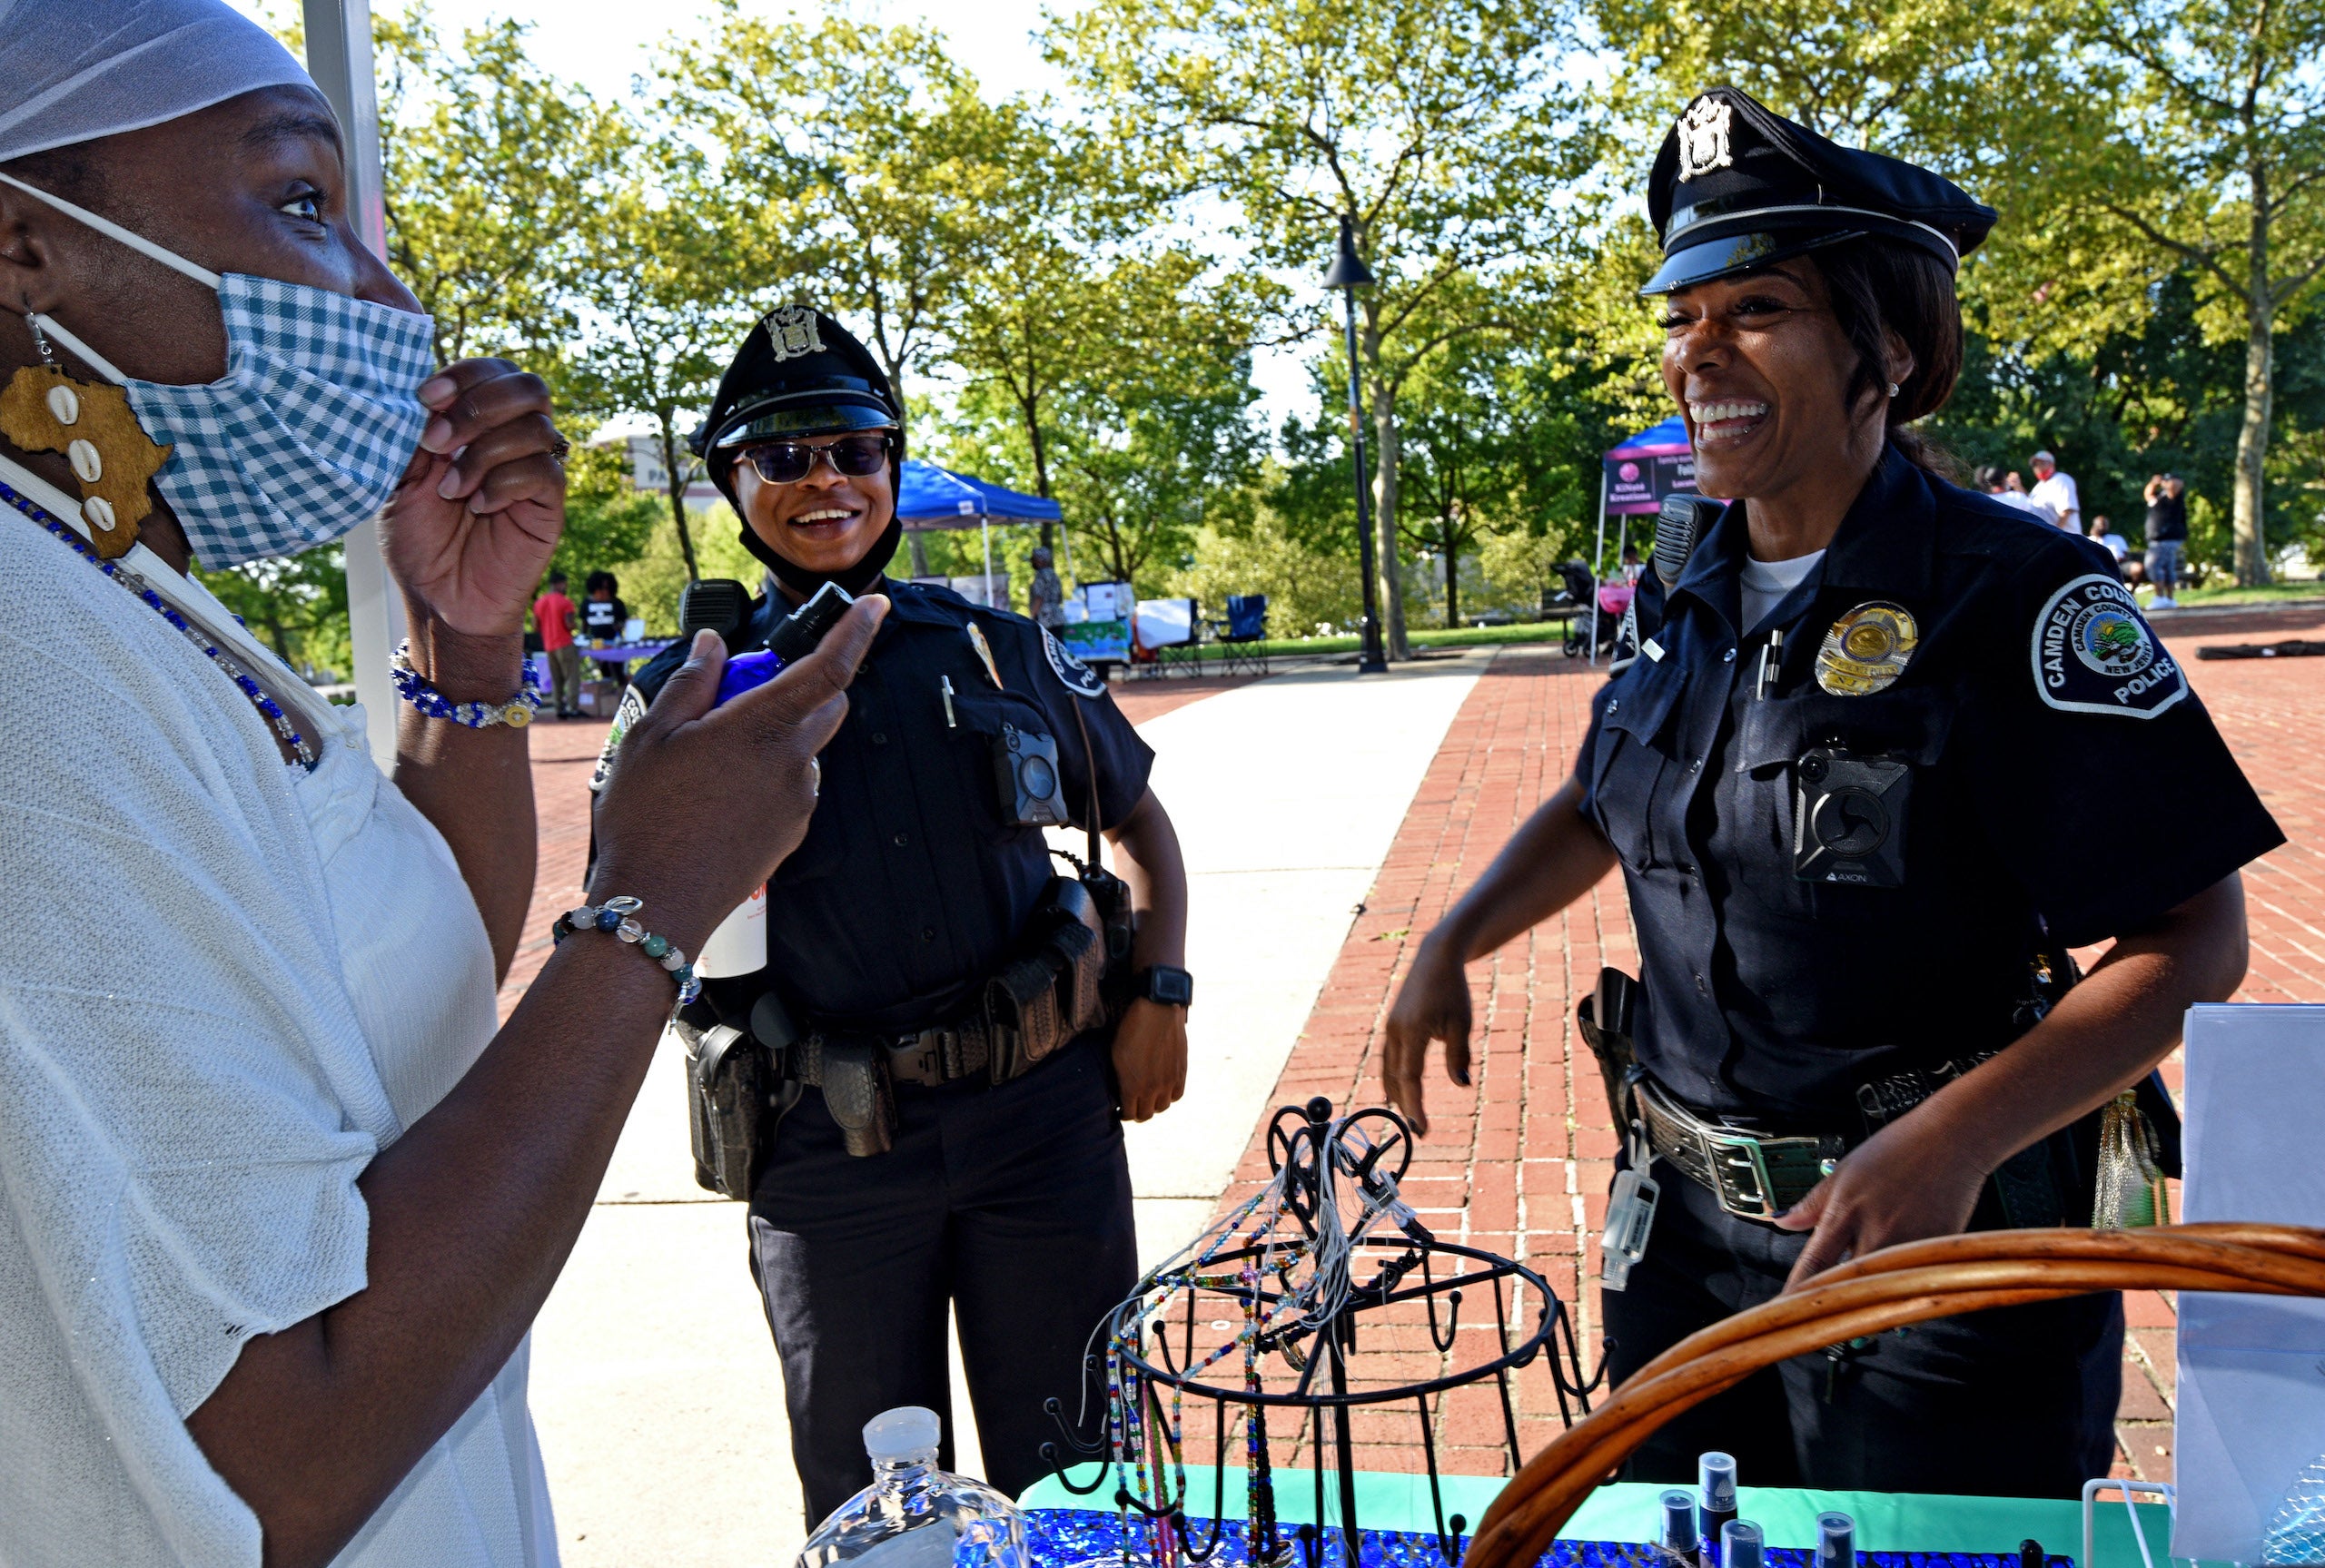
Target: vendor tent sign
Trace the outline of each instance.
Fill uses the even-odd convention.
[[[1666,495],[1697,493],[1693,449],[1680,418],[1674,416],[1603,454],[1604,512],[1617,516],[1655,515]]]

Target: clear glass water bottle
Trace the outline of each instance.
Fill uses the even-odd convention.
[[[906,1406],[886,1412],[866,1425],[863,1435],[874,1473],[874,1483],[826,1518],[808,1539],[797,1560],[797,1568],[1027,1568],[1023,1515],[1006,1496],[976,1480],[937,1468],[941,1418],[925,1407]]]

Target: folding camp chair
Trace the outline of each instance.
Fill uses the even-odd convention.
[[[1264,595],[1230,596],[1227,600],[1228,616],[1224,623],[1213,621],[1214,640],[1222,648],[1221,675],[1231,676],[1240,672],[1265,676],[1271,672],[1265,646],[1268,597]]]

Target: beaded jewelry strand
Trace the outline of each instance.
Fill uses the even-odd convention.
[[[159,593],[141,575],[115,561],[104,560],[77,533],[4,482],[0,482],[0,498],[58,537],[80,556],[156,612],[213,661],[245,695],[304,769],[312,773],[318,764],[318,754],[278,703],[252,678],[234,656],[226,652]]]

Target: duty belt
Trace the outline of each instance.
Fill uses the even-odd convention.
[[[1763,1222],[1772,1220],[1800,1201],[1835,1166],[1848,1146],[1841,1136],[1777,1137],[1709,1122],[1672,1100],[1651,1080],[1638,1075],[1633,1097],[1651,1151],[1709,1189],[1726,1213]]]
[[[885,1059],[891,1081],[929,1087],[987,1074],[992,1062],[991,1033],[984,1020],[973,1015],[948,1024],[898,1036],[862,1037]],[[816,1032],[793,1043],[786,1053],[783,1074],[810,1087],[823,1088],[823,1057],[828,1036]]]

